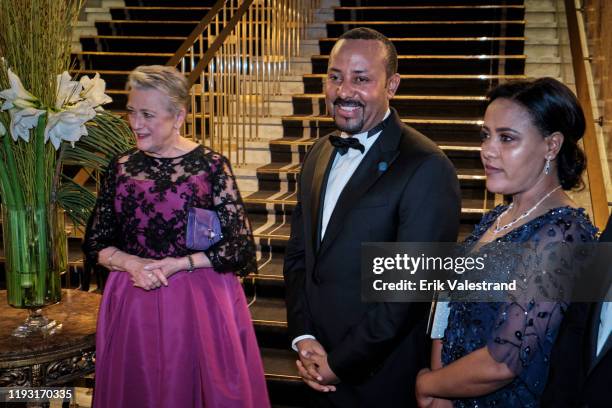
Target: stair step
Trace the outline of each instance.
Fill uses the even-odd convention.
[[[486,100],[485,96],[457,95],[414,95],[396,94],[392,99],[401,100],[406,100],[429,101],[431,100],[436,101],[456,101],[463,102],[476,101],[481,102]],[[311,94],[296,94],[292,95],[293,98],[298,99],[316,99],[318,100],[325,99],[325,95],[320,93],[315,93]]]
[[[126,7],[112,7],[109,12],[114,20],[161,20],[178,21],[185,20],[189,21],[196,20],[201,20],[211,9],[211,7],[195,7],[191,6],[187,7],[178,7],[174,6],[170,7],[156,6],[128,6]]]
[[[262,230],[253,234],[254,238],[261,240],[261,239],[270,240],[281,241],[285,242],[289,240],[290,234],[290,227],[287,225],[280,226],[276,225],[272,225],[271,227]]]
[[[283,163],[295,163],[302,162],[309,148],[316,142],[318,138],[310,137],[283,137],[285,138],[275,139],[268,142],[268,148],[270,152],[270,157],[272,162]],[[446,143],[438,143],[439,148],[446,153],[457,169],[472,168],[481,168],[480,149],[480,139],[474,138],[473,140],[453,141]]]
[[[421,37],[425,31],[439,37],[460,36],[458,37],[475,36],[501,36],[502,34],[506,36],[523,36],[525,24],[524,20],[488,21],[479,20],[435,21],[331,21],[327,22],[327,31],[329,36],[336,37],[353,28],[360,27],[365,27],[374,29],[389,37],[395,37],[399,36],[410,37]]]
[[[492,3],[499,3],[499,1],[483,0],[410,0],[410,5],[415,6],[431,6],[436,5],[440,6],[447,5],[458,5],[456,4],[473,6],[480,5],[489,5]],[[380,0],[341,0],[342,6],[351,7],[361,6],[364,7],[374,7],[382,5]],[[383,5],[390,6],[406,6],[406,0],[385,0]],[[524,0],[504,0],[504,4],[509,5],[523,5]]]
[[[187,37],[173,36],[124,36],[99,35],[95,36],[80,36],[83,51],[131,52],[136,52],[140,50],[154,49],[158,52],[174,54]],[[196,52],[200,52],[198,47],[199,42],[196,46]]]
[[[450,95],[452,92],[455,95],[471,95],[484,96],[493,87],[500,83],[511,80],[526,79],[526,75],[429,75],[425,74],[421,75],[408,75],[404,74],[400,75],[401,79],[397,94],[432,95]],[[323,73],[317,74],[308,74],[304,75],[304,91],[307,93],[322,93],[327,75]]]
[[[257,245],[271,245],[278,248],[283,251],[290,237],[290,228],[288,224],[272,224],[268,227],[267,227],[253,234]],[[473,230],[474,226],[479,220],[483,212],[479,211],[475,211],[471,212],[466,212],[462,214],[462,222],[459,231],[458,241],[463,241]],[[477,217],[469,220],[464,217],[468,215]],[[255,221],[251,223],[255,226]],[[261,228],[262,223],[258,224]]]
[[[276,281],[283,283],[283,261],[282,256],[275,256],[268,252],[261,251],[262,258],[259,263],[258,269],[258,273],[255,275],[250,275],[248,279],[252,278],[256,280]]]
[[[201,6],[201,3],[196,6],[156,6],[130,6],[122,7],[114,6],[110,8],[110,14],[114,20],[167,20],[176,21],[201,19],[213,8],[210,6]],[[266,13],[275,9],[270,7],[259,7],[257,10],[261,13]],[[237,9],[234,6],[233,10]]]
[[[456,60],[500,60],[511,59],[523,60],[527,57],[523,54],[519,55],[465,55],[459,54],[457,55],[398,55],[398,60],[409,60],[412,62],[420,60],[448,60],[448,62],[453,62]],[[311,57],[314,60],[329,60],[329,55],[315,55]]]
[[[87,51],[84,51],[72,54],[73,61],[78,61],[78,68],[89,70],[125,70],[130,71],[140,65],[165,65],[174,54],[170,53],[143,52],[139,53],[131,52],[109,52]]]
[[[285,207],[294,207],[297,203],[297,193],[287,193],[278,197],[279,193],[276,191],[268,191],[260,190],[243,198],[245,205],[265,205]],[[462,200],[462,213],[469,214],[481,214],[493,207],[484,205],[484,200],[482,200],[471,198],[466,198]]]
[[[433,73],[440,74],[498,74],[502,73],[518,75],[522,74],[524,70],[526,55],[400,55],[398,58],[398,71],[404,74],[429,74]],[[323,73],[327,72],[329,55],[317,55],[312,57],[312,73]]]
[[[96,21],[110,21],[112,18],[108,8],[100,7],[85,7],[85,14],[88,22],[92,23]]]
[[[103,22],[96,22],[95,26],[99,35],[141,35],[145,34],[153,37],[163,33],[172,33],[172,36],[188,36],[199,22],[191,20],[187,21],[140,21],[118,20]]]
[[[273,379],[288,381],[302,382],[297,372],[297,368],[295,363],[297,356],[293,350],[283,350],[262,348],[262,357],[266,373],[266,378]]]
[[[280,408],[306,407],[309,399],[309,394],[306,386],[298,375],[296,364],[297,356],[295,351],[270,348],[261,348],[261,353],[266,375],[267,384],[272,406]]]
[[[478,54],[498,54],[502,53],[513,54],[522,54],[525,38],[521,36],[509,37],[417,37],[412,38],[400,37],[394,38],[390,38],[397,50],[398,54],[426,54],[430,55],[441,54],[460,54],[469,49],[471,53]],[[321,54],[329,54],[338,38],[322,38],[319,43]]]
[[[480,144],[480,132],[482,124],[482,117],[461,119],[453,118],[425,118],[404,116],[400,119],[408,125],[413,127],[427,136],[438,144],[461,143],[466,143],[471,144],[476,143]],[[333,119],[328,116],[292,115],[283,117],[284,136],[301,138],[308,137],[316,138],[327,134],[335,130]]]
[[[108,56],[123,56],[121,57],[129,56],[133,56],[144,57],[148,56],[159,57],[169,57],[173,55],[173,53],[153,52],[119,52],[115,51],[111,52],[97,51],[83,51],[79,53],[74,54],[77,55],[85,55]]]
[[[479,141],[467,141],[463,142],[450,142],[446,144],[438,145],[439,148],[444,151],[459,151],[480,152],[481,149]],[[283,138],[272,140],[269,143],[272,147],[277,146],[300,146],[311,147],[319,138],[288,138]]]
[[[278,239],[286,239],[289,234],[289,225],[292,206],[286,207],[296,199],[293,193],[297,191],[297,181],[300,170],[299,160],[304,159],[301,153],[295,162],[273,162],[257,168],[257,184],[260,191],[274,191],[278,193],[274,196],[256,195],[250,195],[245,198],[255,234],[257,236],[270,238],[270,235],[278,236]],[[482,208],[491,208],[489,204],[495,197],[491,194],[486,192],[485,184],[486,178],[477,152],[459,151],[447,154],[455,166],[460,184],[462,199],[468,200],[463,207],[467,209]],[[273,198],[276,202],[267,202],[266,198]],[[274,214],[281,215],[281,218],[268,216]],[[279,207],[268,207],[268,205],[279,205]],[[465,213],[476,213],[471,210]]]
[[[486,97],[478,95],[415,95],[397,94],[390,100],[390,106],[396,109],[399,113],[408,112],[413,115],[425,118],[436,118],[447,117],[451,114],[457,118],[469,118],[484,115],[486,104]],[[298,94],[293,96],[293,113],[297,115],[323,115],[327,112],[324,94]]]
[[[299,174],[300,170],[300,164],[288,163],[270,163],[257,169],[258,175],[268,174],[279,175],[279,174],[286,175],[290,175]],[[485,180],[486,178],[483,169],[460,169],[457,175],[459,180]]]
[[[407,15],[412,20],[430,20],[434,19],[439,20],[520,20],[524,19],[525,7],[521,5],[440,5],[418,6],[411,5],[404,6],[335,7],[334,12],[335,20],[374,20],[393,21],[397,19],[398,14]]]
[[[473,125],[482,126],[482,120],[478,119],[450,119],[452,118],[442,119],[414,118],[402,117],[402,122],[409,124],[441,124],[464,125]],[[332,117],[326,116],[291,115],[293,116],[283,116],[283,120],[327,122],[331,124],[333,121]]]
[[[251,314],[254,325],[270,327],[287,328],[287,322],[284,299],[278,299],[262,298],[258,297],[250,307]]]
[[[124,0],[125,6],[131,6],[131,7],[147,5],[147,6],[168,7],[211,7],[215,4],[216,0]]]

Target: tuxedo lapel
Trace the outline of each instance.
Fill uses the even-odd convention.
[[[595,365],[597,349],[598,334],[600,322],[600,317],[602,306],[601,301],[592,308],[592,313],[590,317],[589,331],[588,342],[588,367],[589,373]]]
[[[335,206],[326,229],[326,233],[321,243],[320,253],[324,252],[331,244],[342,227],[346,214],[370,188],[386,170],[379,169],[380,164],[384,162],[386,168],[390,167],[399,154],[399,141],[401,137],[401,130],[399,127],[399,118],[395,116],[379,136],[376,142],[372,146],[344,188]],[[393,110],[392,114],[397,115]]]
[[[594,309],[594,313],[592,317],[591,332],[589,337],[590,339],[590,357],[589,374],[612,348],[612,336],[609,335],[605,342],[599,355],[597,355],[597,347],[598,337],[600,325],[600,319],[602,307],[602,302],[598,302],[596,307]]]
[[[312,244],[315,254],[318,250],[320,244],[321,226],[324,199],[327,182],[335,155],[335,149],[327,140],[323,142],[315,164],[314,173],[312,181],[310,202],[312,203],[310,216],[311,218]]]

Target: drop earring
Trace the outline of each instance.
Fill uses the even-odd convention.
[[[547,156],[546,161],[544,168],[544,173],[545,175],[549,175],[551,170],[551,160]]]

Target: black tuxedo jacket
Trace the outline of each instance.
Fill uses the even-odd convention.
[[[598,303],[591,306],[587,328],[585,344],[586,362],[584,369],[584,380],[581,398],[582,403],[590,408],[612,407],[612,336],[609,336],[598,357],[596,351],[602,303]],[[600,238],[600,242],[612,242],[612,216],[608,221],[607,225]]]
[[[455,170],[448,158],[429,139],[401,122],[396,112],[392,111],[393,116],[350,179],[340,196],[329,221],[324,238],[320,241],[322,210],[328,175],[336,152],[328,140],[329,136],[322,137],[307,154],[302,167],[299,183],[298,204],[292,215],[291,235],[285,255],[284,274],[287,290],[287,308],[289,331],[292,339],[303,334],[312,334],[326,349],[330,366],[342,382],[335,393],[324,394],[336,406],[350,406],[405,407],[414,405],[414,387],[416,372],[429,361],[424,324],[429,304],[420,303],[365,303],[361,301],[360,254],[361,242],[456,242],[460,213],[460,192]]]
[[[569,407],[607,408],[612,407],[612,336],[609,336],[598,357],[596,353],[602,302],[592,304],[586,303],[573,303],[568,309],[561,327],[559,335],[552,352],[549,379],[542,401],[542,407],[560,408]],[[612,216],[600,238],[600,242],[612,242]]]

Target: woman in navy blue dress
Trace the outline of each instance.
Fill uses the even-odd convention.
[[[492,242],[527,243],[541,255],[539,268],[508,268],[508,253],[493,253],[496,264],[494,280],[514,278],[526,283],[520,300],[509,297],[506,302],[451,302],[444,339],[434,341],[431,370],[422,370],[417,379],[417,400],[420,407],[537,407],[547,379],[550,355],[567,303],[558,298],[547,301],[537,294],[544,293],[554,284],[552,275],[541,271],[555,271],[568,265],[577,244],[594,241],[596,232],[583,209],[577,207],[565,192],[580,185],[586,157],[577,145],[585,130],[584,115],[575,96],[566,86],[550,77],[537,80],[513,82],[502,85],[491,91],[483,125],[481,157],[487,177],[486,187],[489,191],[512,197],[512,204],[497,207],[485,215],[465,243],[468,249],[474,251],[495,251]]]

